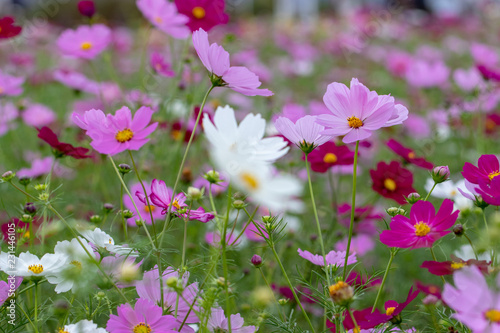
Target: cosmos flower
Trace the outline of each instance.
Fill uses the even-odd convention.
[[[465,261],[451,254],[451,260],[442,262],[432,261],[424,261],[420,267],[428,270],[431,274],[439,276],[447,275],[451,275],[457,270],[462,269],[469,266],[476,266],[484,274],[488,274],[488,268],[491,263],[484,260],[480,260],[470,259]]]
[[[411,193],[416,192],[413,187],[413,175],[409,170],[402,167],[400,163],[396,161],[393,161],[388,164],[384,162],[379,162],[376,169],[369,170],[373,182],[372,189],[383,196],[394,200],[400,204],[406,204],[405,196],[407,196]]]
[[[52,73],[53,79],[70,88],[79,91],[81,91],[97,95],[100,93],[100,87],[99,83],[86,77],[84,74],[75,71],[69,70],[57,69]]]
[[[455,286],[446,283],[442,294],[443,299],[456,313],[451,316],[464,324],[471,329],[473,333],[492,332],[500,331],[500,296],[497,291],[489,289],[484,276],[476,266],[470,266],[454,272],[453,277]],[[497,277],[497,286],[500,287],[500,281]]]
[[[169,206],[172,205],[171,211],[175,212],[179,210],[188,206],[185,202],[187,197],[182,192],[178,194],[172,199],[173,190],[166,186],[165,182],[161,180],[153,179],[151,186],[151,193],[150,198],[152,203],[156,206],[163,209],[161,213],[166,214],[169,209]]]
[[[82,236],[89,241],[93,248],[97,250],[106,250],[112,253],[121,255],[132,256],[136,256],[139,254],[133,250],[133,249],[119,245],[115,245],[114,239],[109,235],[103,231],[99,228],[97,228],[92,231],[90,230],[86,230],[81,232]]]
[[[72,144],[60,142],[56,134],[48,127],[45,126],[38,130],[38,137],[50,145],[55,151],[57,156],[68,156],[72,157],[76,159],[82,159],[89,158],[92,156],[86,154],[90,151],[86,148],[82,147],[74,147]]]
[[[274,125],[278,131],[290,141],[296,145],[307,154],[314,150],[317,147],[329,141],[332,137],[319,134],[324,130],[324,127],[316,123],[316,116],[306,115],[295,121],[295,122],[286,117],[280,117],[275,120]]]
[[[403,106],[394,102],[394,98],[388,95],[379,95],[375,92],[370,90],[353,77],[350,84],[350,88],[343,84],[335,82],[329,85],[323,99],[331,114],[323,115],[318,116],[317,122],[327,128],[320,134],[334,136],[344,136],[343,143],[350,143],[365,139],[371,136],[372,131],[385,127],[400,124],[407,118],[408,110]]]
[[[169,315],[163,315],[162,310],[159,306],[148,300],[142,299],[138,299],[134,307],[127,303],[117,307],[117,315],[111,314],[106,327],[107,331],[111,333],[138,332],[171,333],[179,332],[175,330],[178,325],[173,316]]]
[[[377,322],[377,321],[386,322],[390,321],[394,324],[401,324],[401,317],[400,315],[403,310],[417,297],[421,290],[415,290],[411,287],[408,294],[407,298],[404,303],[399,303],[393,300],[388,300],[390,301],[385,302],[384,307],[386,312],[383,314],[378,312],[374,312],[373,314],[367,316],[369,320]]]
[[[86,320],[84,319],[74,324],[70,324],[66,325],[59,330],[59,332],[68,333],[108,333],[105,328],[100,328],[91,320]]]
[[[453,203],[450,199],[445,199],[436,215],[434,206],[429,202],[420,200],[411,206],[410,218],[400,215],[396,215],[391,219],[390,230],[384,230],[380,235],[380,241],[384,244],[390,247],[407,248],[415,249],[425,247],[432,247],[434,242],[452,231],[450,229],[458,218],[459,211],[453,211]]]
[[[111,41],[111,30],[106,26],[102,24],[95,24],[91,26],[86,26],[84,25],[79,27],[75,30],[67,29],[60,35],[57,41],[57,46],[63,55],[86,59],[90,60],[95,58],[108,47]]]
[[[354,225],[353,229],[354,233],[362,233],[370,235],[378,234],[376,224],[376,222],[382,219],[384,215],[375,207],[370,205],[364,206],[360,206],[356,205],[354,215]],[[338,215],[339,223],[343,225],[347,228],[349,228],[350,224],[351,208],[351,204],[345,203],[338,206]]]
[[[72,115],[73,122],[81,128],[85,130],[87,135],[92,139],[91,146],[100,153],[114,155],[127,150],[139,150],[142,146],[148,142],[147,136],[153,132],[159,123],[154,123],[148,126],[154,111],[151,108],[143,106],[137,110],[133,118],[129,107],[123,107],[116,111],[115,115],[108,114],[107,116],[100,110],[93,109],[85,112],[83,116],[75,112]]]
[[[189,19],[187,25],[191,30],[193,32],[201,28],[206,31],[211,30],[214,26],[227,23],[229,18],[227,14],[224,12],[225,6],[225,0],[175,0],[175,4],[180,13],[186,15]]]
[[[21,284],[24,278],[20,277],[9,276],[6,281],[0,281],[0,306],[2,306],[9,298],[13,296],[13,293],[18,289]]]
[[[22,30],[22,27],[15,25],[15,21],[13,17],[7,16],[0,18],[0,40],[3,39],[7,39],[12,38],[20,34]]]
[[[406,162],[410,163],[422,168],[430,170],[433,169],[433,164],[429,162],[422,157],[417,157],[413,150],[404,146],[400,143],[393,139],[391,139],[385,143],[390,149],[398,155],[402,157]]]
[[[449,68],[441,61],[430,61],[418,59],[413,61],[409,66],[405,74],[405,77],[409,85],[416,87],[423,88],[427,88],[437,86],[442,86],[447,83],[450,72]]]
[[[174,4],[166,0],[137,0],[136,4],[141,13],[159,30],[177,39],[183,39],[188,37],[190,32],[188,27],[186,25],[190,19],[187,16],[180,13]]]
[[[224,332],[229,330],[228,320],[225,315],[223,309],[219,307],[219,308],[212,309],[211,315],[208,321],[207,327],[209,331],[214,333],[219,332]],[[231,331],[235,333],[253,333],[257,331],[257,327],[253,326],[244,326],[244,320],[240,314],[230,315],[231,321]]]
[[[0,252],[0,270],[10,275],[26,277],[44,277],[48,275],[56,275],[60,273],[66,263],[66,257],[60,254],[54,254],[48,253],[39,258],[35,255],[28,252],[22,252],[15,259],[9,258],[9,254],[5,252]]]
[[[12,129],[16,128],[15,120],[18,118],[19,114],[17,107],[11,102],[0,103],[0,136],[2,136]]]
[[[29,103],[21,114],[21,116],[25,124],[35,127],[40,127],[47,126],[53,123],[57,120],[57,116],[55,112],[51,109],[43,104],[35,103]]]
[[[444,199],[448,198],[454,200],[454,206],[458,209],[464,210],[472,207],[472,201],[475,201],[475,198],[466,197],[466,196],[462,194],[460,189],[466,187],[466,181],[462,180],[457,182],[451,180],[447,180],[447,181],[437,184],[431,194],[431,196]],[[426,182],[424,188],[428,193],[434,185],[434,181],[432,178],[428,178]]]
[[[463,169],[462,174],[464,178],[468,181],[473,184],[479,184],[481,181],[487,184],[491,181],[496,177],[500,175],[500,164],[498,158],[494,155],[482,155],[478,160],[478,167],[468,162],[465,163]]]
[[[0,97],[7,96],[17,96],[23,93],[23,89],[22,85],[26,79],[23,77],[18,77],[7,74],[0,70]]]
[[[131,198],[126,194],[123,195],[123,202],[125,207],[129,210],[134,213],[134,216],[127,220],[128,226],[138,226],[135,222],[141,215],[145,223],[149,225],[152,224],[151,215],[152,215],[154,220],[162,218],[162,211],[152,203],[150,198],[149,206],[145,199],[143,189],[140,183],[134,183],[129,187],[130,193],[134,195],[139,199],[134,201],[140,211],[140,214],[136,211],[133,203]],[[151,194],[150,185],[149,183],[144,181],[143,183],[146,190],[148,196]]]
[[[494,177],[489,183],[483,180],[480,180],[479,187],[477,191],[482,197],[483,200],[488,204],[496,206],[500,206],[500,177]]]
[[[344,267],[346,252],[342,251],[337,252],[332,250],[327,254],[325,256],[326,261],[327,265],[334,265],[338,267]],[[304,251],[299,248],[298,250],[299,256],[307,260],[316,265],[323,266],[325,265],[323,256],[317,254],[315,255],[308,251]],[[347,264],[349,265],[357,262],[356,256],[354,253],[349,256]]]
[[[150,57],[150,64],[152,68],[155,72],[161,76],[166,77],[174,77],[175,73],[172,68],[171,64],[167,62],[160,52],[153,52]]]
[[[308,160],[311,165],[311,169],[315,172],[324,173],[328,171],[331,167],[339,165],[352,165],[354,160],[354,152],[344,145],[338,146],[332,141],[329,141],[313,150],[308,156]]]
[[[196,51],[200,59],[203,64],[211,74],[212,83],[217,86],[226,86],[235,91],[248,96],[270,96],[274,94],[269,89],[259,89],[261,83],[256,75],[245,67],[237,66],[230,66],[229,53],[221,46],[214,43],[209,46],[208,35],[202,28],[193,33],[193,43]]]

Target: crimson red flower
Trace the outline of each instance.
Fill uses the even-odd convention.
[[[20,34],[22,29],[22,27],[14,25],[15,19],[9,16],[7,16],[0,19],[0,39],[7,39],[12,38]]]
[[[398,324],[402,322],[400,314],[403,310],[417,297],[421,290],[413,290],[413,287],[411,287],[408,294],[407,298],[404,302],[400,304],[394,300],[390,300],[386,302],[384,306],[386,313],[384,314],[375,312],[372,314],[367,316],[367,319],[373,322],[381,321],[386,322],[390,321],[394,324]]]
[[[187,25],[192,32],[196,31],[200,28],[206,31],[208,31],[217,25],[227,23],[229,19],[228,15],[224,12],[225,6],[225,0],[175,0],[175,4],[179,12],[180,13],[186,15],[189,19]]]
[[[324,173],[333,166],[338,165],[352,165],[354,160],[354,154],[346,145],[338,146],[333,142],[329,141],[331,142],[327,142],[313,150],[308,156],[308,160],[311,164],[311,169],[316,172]]]
[[[370,329],[375,327],[385,322],[384,320],[373,316],[371,307],[363,310],[357,311],[352,311],[352,314],[355,319],[357,324],[360,329]],[[344,312],[344,320],[342,324],[345,329],[348,330],[354,329],[355,327],[350,315],[346,312]],[[331,332],[337,332],[335,324],[327,320],[327,326]]]
[[[82,15],[90,18],[94,15],[96,11],[94,1],[90,0],[82,0],[78,2],[77,6],[79,11]]]
[[[376,169],[369,170],[373,182],[372,189],[383,196],[394,200],[400,204],[406,204],[405,196],[417,191],[412,187],[413,181],[413,176],[411,171],[402,167],[400,163],[396,161],[393,161],[388,164],[384,162],[379,162]]]
[[[477,266],[480,271],[485,274],[488,274],[488,268],[490,263],[484,260],[478,260],[472,259],[465,261],[452,255],[451,256],[452,260],[450,261],[439,262],[435,261],[424,261],[421,266],[421,268],[426,268],[431,274],[439,276],[448,275],[452,275],[455,271],[464,267],[473,265]]]
[[[430,284],[428,285],[420,283],[422,282],[417,281],[416,284],[417,289],[424,293],[424,294],[429,295],[435,296],[436,298],[440,300],[442,299],[442,295],[441,290],[438,286]]]
[[[487,115],[485,125],[485,132],[488,134],[493,134],[497,132],[499,130],[500,126],[500,114],[494,113]]]
[[[400,143],[394,139],[390,139],[386,144],[390,149],[398,155],[402,157],[406,162],[410,163],[422,168],[430,170],[433,169],[433,164],[421,157],[417,157],[415,153],[412,149],[405,147]]]
[[[72,157],[76,159],[82,159],[89,158],[92,156],[87,154],[89,149],[82,147],[75,147],[68,143],[63,143],[59,141],[56,134],[48,127],[45,126],[38,130],[38,137],[50,145],[55,151],[56,157],[68,156]]]

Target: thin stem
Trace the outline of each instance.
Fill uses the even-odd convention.
[[[433,258],[433,260],[437,262],[437,259],[434,252],[432,247],[428,248],[430,249],[430,252]],[[446,282],[443,276],[440,276],[444,284]]]
[[[483,220],[485,225],[486,231],[489,235],[489,229],[488,224],[486,219],[485,210],[483,207],[482,212]]]
[[[38,330],[38,283],[36,282],[32,282],[35,284],[34,289],[34,318],[37,328],[37,332]]]
[[[353,169],[353,181],[352,192],[351,213],[349,231],[348,240],[345,258],[343,273],[343,279],[345,282],[347,272],[348,260],[349,255],[352,236],[353,232],[354,220],[355,211],[356,195],[357,165],[358,155],[359,141],[356,141],[355,152],[354,156]]]
[[[20,306],[18,307],[27,319],[32,326],[35,332],[37,333],[39,332],[37,327],[36,326],[27,314],[22,307],[23,306]]]
[[[388,273],[390,269],[394,258],[397,252],[397,250],[393,251],[394,250],[391,250],[391,254],[384,274],[382,282],[380,286],[374,303],[372,309],[372,313],[374,312],[377,306],[379,300],[388,275]]]
[[[479,260],[478,257],[477,253],[470,238],[464,233],[463,235],[468,241],[474,253],[476,260]]]
[[[283,322],[286,322],[286,318],[285,318],[280,310],[280,305],[277,300],[275,296],[274,292],[267,280],[260,266],[258,269],[261,274],[264,281],[266,285],[269,289],[277,306],[277,309],[280,317]]]
[[[188,219],[186,218],[184,218],[184,231],[183,244],[182,253],[181,266],[181,270],[184,266],[185,262],[185,258],[187,239],[187,233]]]
[[[183,157],[179,168],[174,186],[172,190],[172,198],[174,198],[176,194],[177,187],[180,180],[183,168],[186,161],[187,157],[189,151],[198,125],[200,121],[203,110],[210,92],[214,89],[215,85],[212,85],[205,94],[197,117],[190,137]],[[172,205],[170,205],[168,209],[167,215],[167,219],[163,229],[161,233],[160,242],[160,246],[163,242],[166,230],[167,227],[171,218]]]
[[[358,325],[354,316],[351,310],[349,309],[351,308],[347,308],[347,310],[353,322],[355,328],[356,329],[352,331],[360,332],[359,331],[359,325]]]
[[[429,192],[428,193],[424,200],[425,201],[427,201],[429,197],[433,191],[437,184],[436,181],[433,186]]]
[[[255,215],[258,210],[259,206],[257,206],[252,214],[250,215],[246,209],[247,208],[243,208],[243,209],[249,218],[248,222],[247,223],[242,230],[235,240],[236,241],[233,241],[231,245],[232,245],[236,244],[239,239],[244,233],[247,228],[252,222]]]
[[[128,229],[127,222],[125,219],[123,212],[124,208],[123,201],[123,190],[124,188],[122,184],[120,184],[120,206],[122,222],[122,226],[123,226],[125,242],[129,241],[128,240]]]
[[[224,282],[226,305],[226,315],[228,324],[228,328],[230,333],[232,332],[231,323],[231,311],[229,295],[229,283],[228,274],[227,259],[226,250],[227,242],[226,237],[229,218],[229,214],[231,205],[231,188],[232,187],[228,186],[228,199],[226,215],[222,232],[221,242],[222,248],[222,260],[223,268]]]
[[[326,258],[326,254],[324,245],[323,240],[321,228],[317,211],[312,184],[310,172],[310,168],[308,160],[308,154],[305,154],[305,161],[307,173],[309,187],[312,205],[315,219],[317,228],[318,236],[320,242],[321,252],[323,257],[325,270],[328,286],[332,285],[331,284],[329,271]],[[346,253],[346,258],[348,256]]]

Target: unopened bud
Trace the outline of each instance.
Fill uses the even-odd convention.
[[[107,295],[103,292],[101,291],[96,294],[96,298],[99,300],[104,300],[106,296]]]
[[[450,171],[448,167],[449,166],[437,166],[439,167],[435,167],[432,172],[432,177],[435,183],[438,184],[443,182],[450,178]]]
[[[128,219],[134,216],[134,213],[132,211],[128,210],[124,210],[123,209],[122,214],[125,219]]]
[[[102,221],[102,217],[99,215],[92,215],[90,218],[90,222],[95,223],[93,224],[97,224],[101,222]]]
[[[414,192],[412,193],[410,193],[406,199],[408,203],[413,204],[420,200],[421,198],[421,197],[418,193]]]
[[[133,282],[139,278],[139,272],[138,268],[134,263],[126,262],[122,265],[122,266],[119,273],[120,280],[127,283]]]
[[[19,178],[19,183],[24,186],[26,186],[30,184],[31,182],[31,178],[24,176]]]
[[[463,235],[465,231],[463,226],[462,224],[458,224],[453,227],[453,233],[457,236],[461,236]]]
[[[340,305],[346,305],[350,303],[351,302],[354,295],[354,291],[352,287],[348,284],[345,282],[340,280],[335,284],[330,286],[329,288],[329,292],[330,296],[334,302]]]
[[[178,282],[178,278],[176,277],[171,277],[167,279],[166,284],[169,287],[173,289],[175,289],[177,286]]]
[[[242,209],[246,207],[246,205],[244,201],[240,200],[234,200],[233,202],[233,206],[234,208],[240,210],[238,209]]]
[[[216,171],[214,170],[210,170],[212,171],[207,172],[203,177],[208,181],[213,184],[216,184],[222,181],[220,178],[220,174]]]
[[[143,222],[141,220],[137,220],[135,221],[136,225],[136,226],[140,227],[143,226]]]
[[[82,0],[78,2],[78,9],[81,15],[85,16],[89,18],[92,18],[95,13],[95,5],[93,1],[89,0]]]
[[[105,213],[109,213],[110,212],[114,209],[114,205],[110,203],[104,203],[103,208],[105,212]]]
[[[261,267],[262,265],[262,257],[256,254],[251,258],[251,263],[257,268]]]
[[[188,187],[187,194],[188,198],[192,200],[198,200],[202,198],[203,196],[203,191],[198,188],[194,187]]]
[[[8,182],[12,180],[15,176],[16,175],[15,173],[11,171],[8,171],[3,174],[2,175],[2,179],[4,182]]]
[[[29,202],[25,204],[24,208],[24,212],[27,214],[31,215],[31,216],[35,215],[37,210],[36,206],[31,202]]]
[[[33,217],[32,216],[27,214],[23,214],[21,217],[21,221],[25,223],[31,223],[33,221]]]
[[[278,300],[278,303],[283,306],[287,304],[289,301],[289,299],[282,298]]]
[[[396,207],[391,207],[386,210],[387,214],[393,217],[397,215],[405,215],[406,213],[406,211],[404,209]]]
[[[130,172],[131,170],[131,169],[130,165],[126,164],[119,164],[118,167],[119,172],[123,175],[124,175]]]
[[[45,183],[41,184],[38,184],[34,186],[35,190],[40,191],[45,191],[43,190],[47,189],[47,184],[43,184]]]

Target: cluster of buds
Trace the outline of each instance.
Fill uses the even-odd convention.
[[[397,215],[406,215],[406,211],[402,208],[398,207],[391,207],[386,210],[387,214],[393,217]]]

